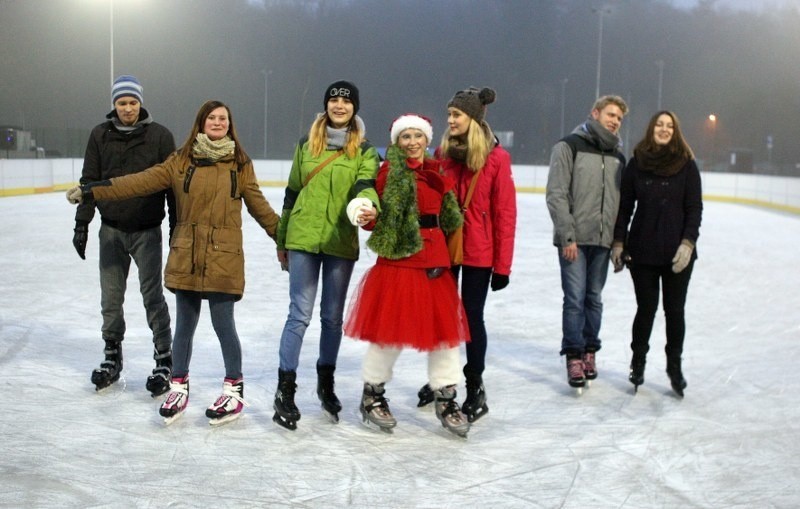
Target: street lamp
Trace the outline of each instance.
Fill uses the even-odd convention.
[[[264,159],[268,158],[267,157],[267,149],[268,145],[267,141],[268,123],[268,77],[272,72],[272,70],[261,69],[261,72],[264,76]]]
[[[561,129],[561,137],[563,138],[565,135],[565,87],[568,81],[567,77],[561,80],[561,125],[560,123]]]
[[[604,14],[610,14],[611,10],[607,6],[602,8],[593,8],[592,11],[598,14],[599,18],[598,43],[597,68],[596,79],[596,98],[600,98],[600,82],[601,72],[602,50],[602,46],[603,24]]]
[[[713,171],[715,160],[715,140],[716,136],[717,116],[713,113],[708,115],[708,121],[711,133],[711,150],[709,156],[709,169]]]
[[[114,71],[114,47],[113,24],[113,0],[109,0],[109,11],[110,15],[109,19],[110,35],[110,82],[111,87],[113,90],[114,78],[115,80]]]
[[[655,62],[658,67],[659,71],[658,86],[658,92],[657,111],[662,111],[662,90],[663,80],[664,60],[659,60]]]

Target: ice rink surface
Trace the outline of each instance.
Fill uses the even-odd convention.
[[[467,440],[446,433],[430,409],[416,409],[417,390],[425,380],[425,356],[412,350],[402,354],[386,391],[398,423],[392,435],[364,427],[357,409],[361,391],[360,369],[365,343],[343,339],[335,385],[344,406],[339,425],[330,423],[321,412],[315,392],[319,327],[318,310],[307,334],[298,375],[299,430],[291,433],[272,423],[272,401],[277,380],[279,336],[288,310],[288,276],[280,271],[273,243],[245,213],[246,292],[236,307],[237,326],[244,350],[245,397],[250,405],[240,420],[215,429],[209,426],[203,410],[219,395],[224,374],[220,350],[205,303],[195,339],[190,404],[185,416],[166,428],[144,384],[154,362],[134,267],[127,295],[123,378],[105,392],[96,394],[88,376],[101,360],[97,232],[100,218],[92,222],[86,261],[80,260],[71,245],[74,211],[61,193],[1,198],[0,371],[6,403],[0,422],[0,506],[18,508],[236,508],[259,507],[336,508],[585,508],[751,508],[800,506],[800,427],[797,397],[800,350],[800,254],[800,216],[731,204],[707,202],[698,247],[700,255],[689,290],[684,365],[688,386],[683,401],[672,395],[665,372],[663,315],[658,315],[643,385],[635,396],[628,380],[630,329],[636,306],[629,274],[610,274],[604,294],[603,348],[598,355],[599,378],[579,397],[567,384],[563,357],[559,357],[561,295],[558,264],[543,194],[518,194],[519,213],[516,251],[510,287],[489,295],[486,310],[489,346],[485,376],[490,413],[474,424]],[[351,285],[374,263],[375,255],[363,249]],[[282,202],[282,189],[263,189],[276,209]],[[166,291],[174,321],[174,296]]]

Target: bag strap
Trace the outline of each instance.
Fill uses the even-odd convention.
[[[344,152],[341,148],[325,160],[312,170],[306,177],[303,182],[303,188],[325,167],[331,162],[338,157],[342,155]]]
[[[466,196],[465,201],[462,207],[462,211],[466,211],[473,195],[477,182],[479,176],[482,170],[482,168],[475,173],[471,182]]]

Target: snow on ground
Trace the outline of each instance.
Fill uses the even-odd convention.
[[[466,441],[445,432],[430,409],[416,409],[416,391],[425,380],[425,356],[411,350],[402,354],[386,393],[399,424],[392,435],[364,427],[357,409],[361,391],[360,368],[365,344],[344,339],[335,380],[344,408],[337,426],[321,414],[315,392],[319,324],[316,315],[302,352],[297,401],[303,415],[296,432],[287,431],[272,423],[272,401],[277,378],[279,336],[288,310],[288,279],[275,260],[273,244],[250,217],[245,217],[247,289],[235,312],[244,351],[245,396],[250,405],[242,419],[216,429],[209,426],[203,412],[219,393],[223,375],[221,354],[205,306],[195,339],[190,406],[185,416],[166,428],[143,384],[152,367],[151,345],[133,268],[125,308],[128,327],[123,378],[105,393],[95,393],[88,376],[101,359],[97,238],[98,221],[92,223],[86,261],[79,260],[71,245],[74,212],[61,193],[0,198],[0,236],[7,246],[0,253],[0,373],[7,404],[0,425],[4,448],[0,463],[0,507],[187,507],[410,508],[501,507],[505,508],[796,507],[800,502],[800,411],[795,403],[800,315],[798,311],[800,217],[724,203],[706,203],[697,263],[689,293],[684,368],[688,384],[685,400],[673,397],[665,374],[663,318],[657,318],[644,383],[635,397],[627,378],[631,324],[635,308],[629,274],[610,274],[605,293],[604,347],[599,354],[599,379],[579,397],[567,386],[563,361],[559,356],[561,295],[555,247],[551,246],[551,226],[542,194],[519,194],[518,243],[510,287],[489,296],[486,312],[490,340],[485,377],[490,413],[474,425]],[[375,255],[363,250],[351,284],[374,262]],[[269,201],[279,206],[282,189],[264,188]],[[174,319],[174,297],[167,295]]]

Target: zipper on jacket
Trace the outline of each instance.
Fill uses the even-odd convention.
[[[236,198],[237,187],[237,183],[236,172],[232,169],[231,171],[230,169],[231,189],[231,198],[234,199]]]
[[[196,235],[196,230],[197,224],[192,222],[192,244],[191,255],[192,263],[191,274],[195,273],[195,257]]]
[[[605,175],[606,171],[605,158],[605,154],[601,153],[601,170],[602,168],[601,177],[601,206],[600,229],[600,237],[599,242],[603,242],[602,241],[604,230],[604,212],[605,190]]]
[[[194,165],[190,165],[190,166],[187,170],[186,175],[184,180],[183,189],[185,193],[189,193],[189,188],[193,174],[195,170],[195,166]]]

